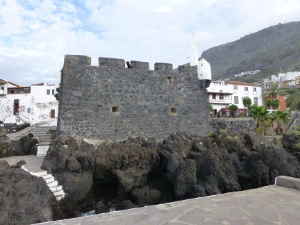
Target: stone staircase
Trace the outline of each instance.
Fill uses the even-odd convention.
[[[21,168],[26,171],[30,173],[32,175],[43,178],[48,186],[49,188],[52,192],[58,201],[62,200],[65,196],[65,192],[63,190],[61,185],[58,185],[58,183],[54,178],[52,175],[53,174],[48,174],[47,171],[33,172],[32,172],[24,166],[26,166],[26,164],[21,167]]]
[[[30,127],[25,130],[21,132],[17,132],[20,134],[15,133],[11,138],[15,139],[28,134],[28,133],[32,133],[34,137],[38,139],[39,143],[36,145],[38,145],[37,152],[37,157],[43,159],[44,157],[47,153],[51,139],[51,134],[46,133],[51,129],[56,130],[56,127],[52,126],[39,126],[37,127]],[[33,175],[38,177],[42,177],[46,182],[50,190],[51,190],[58,201],[62,200],[65,196],[62,186],[58,185],[58,183],[51,174],[48,174],[46,170],[41,170],[40,168],[42,164],[43,160],[41,160],[40,165],[32,165],[28,163],[22,166],[22,170],[23,169]]]

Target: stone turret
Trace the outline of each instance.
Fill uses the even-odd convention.
[[[211,67],[209,63],[203,58],[202,59],[198,61],[197,47],[196,44],[194,37],[193,37],[191,41],[190,58],[190,66],[197,66],[198,80],[199,78],[200,87],[203,88],[205,87],[206,88],[210,86],[211,80]]]
[[[211,80],[211,67],[209,63],[203,58],[198,61],[197,68],[198,78],[200,82],[200,86],[202,87],[206,87],[206,88],[210,86]]]

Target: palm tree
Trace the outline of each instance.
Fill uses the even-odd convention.
[[[254,119],[257,120],[256,126],[256,130],[263,130],[265,135],[267,127],[270,127],[271,125],[271,118],[269,114],[269,112],[264,106],[252,105],[251,108],[251,113]]]
[[[289,116],[288,113],[287,113],[283,111],[274,111],[272,115],[272,117],[273,121],[277,122],[277,127],[275,128],[275,132],[278,134],[282,134],[283,132],[282,123],[287,124],[289,120]]]

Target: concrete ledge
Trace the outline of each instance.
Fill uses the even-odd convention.
[[[276,177],[275,181],[275,185],[282,186],[282,187],[291,188],[298,190],[300,190],[300,180],[299,178],[295,178],[286,176],[279,176],[277,177]]]

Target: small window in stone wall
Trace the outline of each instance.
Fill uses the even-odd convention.
[[[167,81],[168,85],[173,85],[173,78],[171,77],[167,77]]]
[[[171,107],[170,109],[170,113],[173,115],[177,115],[177,109],[175,107]]]
[[[119,114],[120,112],[120,110],[118,106],[112,106],[111,108],[111,112],[114,114]]]

